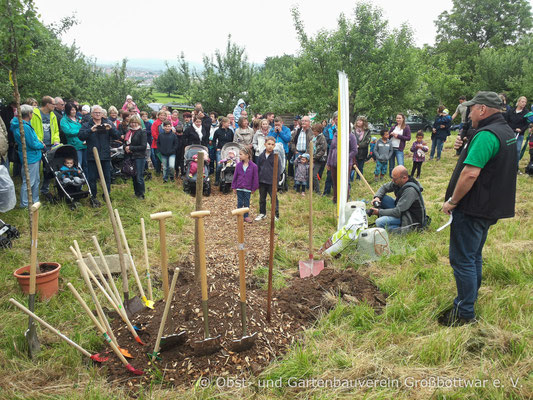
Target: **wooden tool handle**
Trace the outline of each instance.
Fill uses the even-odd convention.
[[[179,273],[179,268],[175,268],[173,278],[171,284],[169,295],[166,299],[166,302],[164,310],[163,316],[160,323],[157,339],[155,344],[152,358],[152,362],[155,361],[156,355],[159,350],[160,344],[161,339],[169,312],[172,299],[174,293],[177,280]]]
[[[120,305],[124,305],[122,303],[121,297],[119,293],[106,260],[96,237],[97,236],[92,236],[93,242],[96,248],[101,261],[104,267],[107,278],[110,285],[113,290],[115,297]]]
[[[147,285],[149,300],[153,302],[153,296],[151,280],[150,269],[148,254],[146,234],[144,219],[145,218],[141,218],[141,229],[143,244],[144,255],[146,272],[147,281],[148,287]]]
[[[168,259],[166,245],[166,229],[164,220],[159,220],[160,236],[161,263],[161,268],[163,284],[164,294],[165,300],[168,296],[169,292],[168,267]]]
[[[91,354],[88,351],[82,348],[81,346],[74,342],[59,331],[47,323],[35,314],[14,299],[10,297],[9,301],[35,320],[65,341],[72,346],[90,358]]]
[[[120,236],[108,191],[99,156],[97,148],[93,146],[93,154],[95,159],[95,163],[97,167],[104,196],[111,221],[113,229],[119,257],[119,261],[121,269],[122,277],[122,287],[125,298],[129,298],[129,291],[126,266],[124,258],[123,249],[121,243]]]
[[[204,227],[203,218],[198,219],[198,232],[199,254],[200,274],[200,278],[202,297],[202,301],[208,301],[208,291],[206,269],[205,248]]]
[[[245,262],[244,239],[244,218],[243,213],[239,213],[237,217],[237,237],[238,241],[237,246],[238,246],[239,266],[239,274],[240,294],[240,298],[241,302],[246,303],[246,293],[245,270]],[[242,210],[248,210],[248,208],[243,208]]]
[[[354,165],[357,173],[364,182],[374,197],[375,197],[375,193],[374,191],[367,181],[364,177],[360,170],[358,169],[357,165]]]
[[[41,203],[39,202],[34,203],[31,207],[30,210],[32,213],[36,211],[41,207]]]
[[[151,214],[150,213],[150,218],[153,220],[163,220],[167,218],[172,217],[172,212],[170,211],[164,211],[166,212],[162,212]]]
[[[145,294],[140,280],[138,274],[131,252],[125,233],[121,219],[118,209],[114,209],[115,215],[123,243],[126,249],[126,253],[129,258],[131,268],[140,293],[142,298],[145,298]]]
[[[202,211],[197,211],[191,212],[190,216],[194,218],[200,218],[211,215],[209,210],[200,210]]]
[[[36,284],[37,262],[38,235],[38,227],[39,213],[40,203],[38,202],[32,206],[32,217],[31,238],[30,261],[30,276],[29,295],[34,295],[36,292]]]
[[[313,168],[314,164],[313,160],[314,152],[314,146],[311,141],[310,148],[310,158],[309,191],[309,251],[310,259],[312,259],[313,249],[313,185],[314,177]]]
[[[246,208],[241,208],[232,210],[231,213],[233,215],[242,215],[249,212],[250,211],[249,207],[244,207]]]

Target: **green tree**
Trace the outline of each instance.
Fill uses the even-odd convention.
[[[294,84],[294,91],[297,95],[296,104],[303,112],[314,111],[321,116],[337,110],[338,70],[343,70],[348,74],[350,103],[354,113],[363,113],[373,120],[384,120],[395,113],[409,109],[413,103],[413,94],[417,82],[414,50],[411,31],[406,25],[395,31],[389,32],[381,10],[368,3],[358,3],[355,8],[353,18],[349,19],[341,14],[338,20],[338,28],[334,30],[321,30],[313,37],[308,37],[304,31],[304,25],[296,8],[292,10],[294,24],[301,47],[296,74],[299,78]]]
[[[437,29],[437,42],[448,42],[458,39],[466,43],[475,43],[480,49],[488,47],[501,47],[514,44],[525,34],[529,32],[532,26],[531,13],[531,6],[528,0],[475,0],[469,1],[453,0],[453,7],[451,12],[443,11],[435,22]]]
[[[233,110],[239,98],[247,98],[252,77],[255,73],[255,67],[247,61],[247,56],[244,48],[239,46],[231,41],[231,36],[229,36],[225,52],[215,50],[215,55],[210,57],[205,56],[203,60],[204,68],[201,73],[194,73],[191,85],[190,95],[190,99],[195,102],[201,102],[206,111],[215,111],[220,114],[226,114]]]
[[[174,66],[170,66],[166,62],[166,69],[161,75],[154,79],[153,83],[156,89],[160,92],[168,93],[169,98],[171,94],[176,92],[178,88],[178,84],[179,74],[178,69]]]

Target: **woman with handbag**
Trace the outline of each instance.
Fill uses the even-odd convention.
[[[142,129],[141,120],[137,115],[133,115],[129,121],[129,129],[126,133],[124,139],[125,160],[124,161],[125,167],[131,170],[131,165],[133,165],[132,177],[133,185],[136,197],[140,199],[144,199],[145,188],[144,179],[144,175],[145,159],[147,143],[147,133]]]

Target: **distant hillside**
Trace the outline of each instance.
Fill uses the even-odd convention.
[[[161,72],[165,70],[167,61],[171,65],[176,63],[176,59],[168,59],[170,60],[161,59],[139,58],[128,59],[127,68],[130,69],[138,69],[152,71],[157,72]],[[97,65],[101,66],[106,67],[112,66],[121,62],[121,60],[97,60]],[[201,70],[203,68],[203,64],[199,62],[189,62],[189,65],[197,70]]]

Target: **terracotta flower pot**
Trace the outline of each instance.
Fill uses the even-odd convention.
[[[39,269],[47,272],[37,273],[36,278],[36,290],[39,295],[41,300],[51,299],[58,291],[58,278],[61,267],[60,263],[50,262],[43,263],[39,263]],[[29,274],[30,266],[28,265],[16,270],[13,275],[16,277],[24,294],[29,294],[29,284],[30,278]]]

